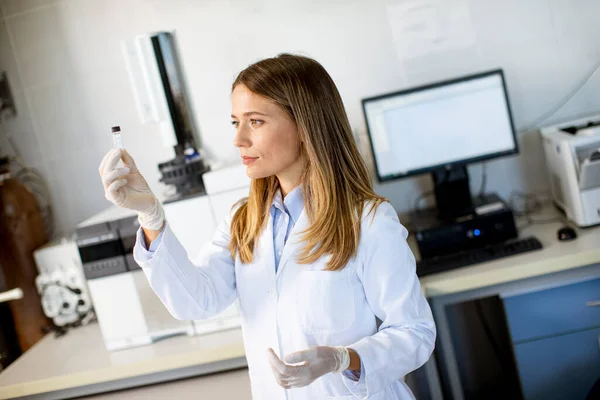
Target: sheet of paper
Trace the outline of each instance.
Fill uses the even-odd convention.
[[[386,4],[387,14],[399,59],[411,59],[421,57],[429,54],[469,48],[476,44],[475,30],[470,15],[468,0],[402,0]]]

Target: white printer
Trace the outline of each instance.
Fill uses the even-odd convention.
[[[553,198],[555,203],[564,211],[568,219],[581,227],[585,227],[600,224],[600,115],[594,117],[582,119],[558,125],[546,127],[541,129],[542,138]]]

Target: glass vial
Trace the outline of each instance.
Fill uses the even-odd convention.
[[[112,147],[121,149],[123,148],[122,143],[120,126],[115,126],[111,128],[111,129],[113,136],[113,142],[114,146]]]

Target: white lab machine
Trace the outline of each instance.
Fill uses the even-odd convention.
[[[50,242],[34,251],[33,255],[39,274],[35,280],[36,287],[41,299],[43,311],[48,318],[52,319],[53,323],[58,327],[76,324],[84,324],[93,318],[92,304],[77,246],[74,240],[63,238]]]
[[[143,272],[133,259],[132,252],[136,237],[136,232],[139,227],[136,215],[132,212],[115,207],[111,208],[79,224],[77,228],[77,245],[100,328],[107,350],[116,350],[148,344],[167,337],[184,334],[193,335],[193,327],[190,321],[179,321],[173,318],[151,289]]]
[[[585,227],[600,224],[600,116],[587,118],[547,127],[541,129],[542,138],[553,198],[555,202],[565,213],[568,219],[581,227]]]
[[[153,291],[140,267],[133,261],[132,250],[136,239],[135,234],[138,228],[137,218],[133,212],[116,207],[112,207],[79,224],[77,243],[94,306],[107,349],[115,350],[152,343],[157,340],[176,335],[189,335],[209,333],[239,327],[242,322],[236,302],[221,314],[207,320],[193,321],[179,321],[171,315]],[[247,177],[243,166],[235,166],[204,174],[203,178],[206,182],[207,194],[163,203],[166,219],[192,260],[205,244],[211,240],[219,223],[224,220],[235,202],[248,195],[250,181]]]

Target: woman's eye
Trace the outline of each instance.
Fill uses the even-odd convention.
[[[233,121],[232,119],[231,124],[231,125],[237,128],[239,124],[239,122],[237,121]]]
[[[255,119],[251,119],[251,121],[250,119],[251,125],[258,126],[262,125],[264,122],[265,121]]]

